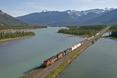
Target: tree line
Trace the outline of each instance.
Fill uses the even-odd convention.
[[[9,29],[20,29],[18,30],[23,29],[36,29],[43,28],[47,28],[47,26],[0,26],[0,30]]]
[[[69,26],[68,29],[61,29],[57,32],[60,33],[62,33],[76,35],[87,35],[89,37],[96,34],[97,33],[101,30],[105,28],[107,26],[103,25],[104,26],[100,25],[96,25],[94,26],[79,26],[81,27],[77,26]]]
[[[35,33],[31,31],[26,32],[28,31],[15,31],[17,32],[12,33],[14,32],[0,32],[0,40],[3,39],[12,38],[21,37],[28,36],[35,35]]]
[[[112,37],[117,38],[117,25],[113,25],[113,27],[112,25],[110,29],[111,31],[110,37]]]
[[[116,30],[117,29],[117,25],[112,25],[114,26],[111,26],[109,30]]]

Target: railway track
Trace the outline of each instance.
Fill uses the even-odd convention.
[[[107,31],[110,27],[109,27],[105,29],[104,29],[101,34],[88,41],[80,47],[74,51],[69,54],[65,56],[61,59],[57,61],[53,64],[48,66],[49,67],[43,68],[42,68],[33,73],[27,77],[25,78],[43,78],[47,76],[50,72],[54,70],[65,61],[70,58],[73,54],[77,52],[90,43],[97,38],[99,38],[103,33]]]

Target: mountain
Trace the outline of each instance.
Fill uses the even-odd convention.
[[[76,21],[79,22],[78,20],[73,17],[69,14],[65,12],[51,11],[45,11],[47,10],[43,11],[40,13],[32,13],[24,16],[18,17],[16,18],[18,19],[28,23],[32,23],[40,25],[55,25],[53,24],[58,25],[68,25],[72,22]]]
[[[78,16],[78,20],[82,21],[80,22],[85,22],[86,21],[97,17],[101,15],[94,12],[89,12],[88,14],[80,16],[79,18]]]
[[[111,8],[105,8],[103,9],[95,9],[80,11],[71,10],[67,10],[62,12],[56,11],[49,11],[45,10],[39,13],[40,12],[34,13],[33,13],[23,16],[17,17],[17,19],[21,20],[28,23],[31,23],[39,25],[78,25],[93,24],[106,24],[117,23],[116,20],[116,16],[114,19],[114,15],[115,17],[117,12],[116,11],[114,12],[115,9]],[[113,13],[109,13],[112,11],[113,11]]]
[[[74,15],[81,16],[85,15],[91,12],[98,13],[96,14],[101,14],[105,13],[114,9],[115,8],[106,8],[102,9],[97,9],[85,10],[81,11],[69,10],[63,11],[69,13],[70,15]]]
[[[27,26],[28,24],[13,17],[5,13],[1,10],[0,11],[0,25],[13,26],[25,26],[23,25]]]
[[[112,10],[100,16],[90,20],[84,22],[84,24],[117,24],[117,9],[113,9],[115,10]]]

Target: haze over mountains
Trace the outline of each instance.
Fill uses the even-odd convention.
[[[15,18],[5,13],[0,10],[0,25],[13,25],[11,26],[18,25],[26,25],[30,24],[43,25],[87,25],[102,24],[117,24],[117,9],[111,8],[106,8],[102,9],[95,9],[80,11],[71,10],[67,10],[62,12],[58,11],[49,11],[45,10],[41,12],[37,12],[22,16],[18,17]]]

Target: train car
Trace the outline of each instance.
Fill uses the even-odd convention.
[[[86,43],[87,40],[83,40],[85,41],[81,41],[81,45],[84,45],[82,44]]]
[[[71,48],[70,46],[72,52],[74,49],[73,45]]]
[[[52,57],[48,59],[50,63],[51,64],[52,64],[57,60],[57,56],[52,56]]]
[[[88,40],[91,40],[94,36],[90,37],[89,36]]]
[[[65,56],[65,52],[64,51],[60,53],[64,54],[62,55]]]
[[[77,48],[81,46],[81,43],[77,43],[79,44],[76,44]]]
[[[71,52],[72,51],[76,49],[75,45],[69,48],[71,48]]]
[[[61,52],[56,55],[57,57],[57,59],[61,59],[63,57],[63,53]]]
[[[74,46],[75,50],[77,47],[75,44]]]
[[[67,48],[69,49],[64,50],[65,54],[67,54],[71,52],[71,48]]]
[[[96,36],[100,34],[101,33],[97,33]]]

